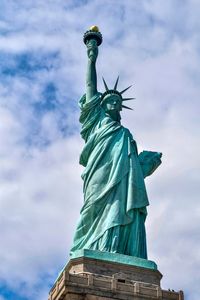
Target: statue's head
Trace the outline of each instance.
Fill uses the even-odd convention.
[[[109,93],[111,94],[107,94],[104,98],[102,102],[102,106],[106,112],[112,111],[116,111],[120,112],[122,109],[122,97],[117,94],[113,93]]]
[[[124,108],[132,110],[132,109],[124,105],[123,106],[123,101],[134,99],[135,98],[123,98],[122,95],[125,91],[129,89],[132,86],[130,86],[122,91],[121,92],[117,91],[117,88],[119,77],[118,77],[114,87],[113,89],[109,89],[103,77],[103,80],[106,91],[102,94],[101,99],[101,105],[106,113],[110,114],[110,116],[114,119],[118,121],[120,120],[120,111]]]

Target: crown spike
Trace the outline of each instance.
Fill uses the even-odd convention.
[[[115,92],[117,90],[118,80],[119,82],[119,77],[118,75],[114,88]]]
[[[110,90],[109,89],[103,77],[102,76],[103,81],[106,91]]]
[[[124,105],[122,105],[122,107],[130,110],[134,110],[133,109]]]
[[[124,90],[119,93],[122,94],[126,91],[131,87],[133,86],[131,85],[125,89]]]
[[[122,102],[123,101],[127,101],[132,100],[137,98],[123,98]]]

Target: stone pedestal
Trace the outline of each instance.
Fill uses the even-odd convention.
[[[116,299],[129,300],[153,300],[157,299],[170,300],[184,300],[183,292],[166,291],[161,289],[160,282],[162,275],[157,269],[156,265],[154,262],[142,259],[131,257],[124,255],[88,250],[83,250],[76,253],[62,271],[58,277],[49,295],[49,300],[112,300]]]

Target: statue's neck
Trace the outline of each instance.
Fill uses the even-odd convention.
[[[110,116],[113,120],[119,122],[120,124],[121,117],[119,112],[117,111],[113,111],[115,110],[111,111],[107,111],[106,114]]]

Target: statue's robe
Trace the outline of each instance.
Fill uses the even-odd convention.
[[[100,94],[98,92],[87,104],[85,94],[80,101],[81,112],[80,121],[82,125],[81,135],[86,142],[80,157],[80,162],[85,168],[82,177],[84,184],[84,204],[81,210],[80,220],[75,234],[74,241],[71,253],[79,249],[91,249],[103,251],[115,252],[143,258],[147,258],[145,223],[147,213],[146,208],[148,202],[143,173],[138,156],[136,143],[128,129],[124,128],[119,122],[113,120],[103,109],[100,105]]]

